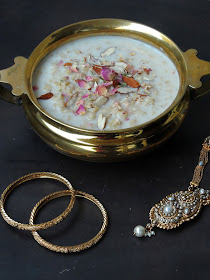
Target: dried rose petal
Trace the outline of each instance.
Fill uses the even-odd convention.
[[[59,66],[62,66],[64,62],[65,61],[61,60],[55,65]]]
[[[77,115],[84,115],[85,113],[85,107],[82,105],[80,105],[76,112]]]
[[[78,73],[78,71],[76,67],[69,66],[69,69],[73,72]]]
[[[106,67],[103,67],[101,71],[101,76],[104,80],[108,81],[112,81],[117,74],[112,70]]]
[[[131,64],[127,64],[126,68],[125,68],[127,72],[131,72],[130,73],[134,70],[134,68]]]
[[[107,93],[107,89],[104,85],[101,85],[97,86],[95,93],[101,95],[105,95]]]
[[[90,76],[86,76],[86,81],[92,81],[93,79],[94,78]]]
[[[35,91],[39,89],[38,86],[34,86],[31,88]]]
[[[109,82],[100,84],[106,87],[112,85],[114,83],[111,81]]]
[[[49,92],[45,94],[44,94],[37,98],[37,99],[41,99],[45,100],[49,99],[53,97],[53,93]]]
[[[122,74],[119,73],[118,76],[118,80],[122,80],[123,78]]]
[[[80,100],[76,102],[76,104],[77,106],[82,105],[84,105],[84,100],[80,99]]]
[[[111,92],[110,90],[108,95],[111,96],[115,94],[118,90],[118,88],[116,88],[112,89]]]
[[[85,95],[83,95],[82,98],[84,99],[88,97],[90,95],[87,94]]]
[[[115,79],[113,82],[113,87],[117,87],[119,84],[120,83],[118,79]]]
[[[99,75],[101,74],[101,70],[102,68],[94,65],[93,67],[92,67],[95,72]]]
[[[153,70],[150,68],[147,69],[147,68],[142,69],[147,73],[148,76],[150,72],[151,71]]]
[[[64,96],[63,102],[64,100],[64,106],[67,107],[68,106],[68,102],[70,98],[69,96]]]
[[[83,80],[79,80],[81,79],[77,80],[79,86],[83,88],[87,88],[87,83]]]

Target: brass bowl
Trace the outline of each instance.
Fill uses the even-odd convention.
[[[192,93],[196,97],[201,95],[210,88],[201,87],[200,78],[205,75],[210,74],[210,63],[201,60],[196,57],[197,51],[193,49],[183,52],[179,48],[173,41],[163,34],[156,30],[144,25],[130,21],[117,19],[95,19],[72,24],[56,31],[47,37],[37,46],[28,59],[21,57],[15,57],[15,64],[11,67],[4,70],[0,71],[0,82],[8,83],[12,85],[12,94],[0,84],[0,96],[7,100],[15,103],[21,95],[23,105],[26,115],[34,129],[45,142],[58,151],[75,158],[91,161],[119,161],[134,157],[160,144],[172,135],[178,128],[184,119],[188,109]],[[161,50],[172,60],[176,67],[180,78],[180,87],[176,98],[169,108],[152,120],[139,126],[119,130],[107,131],[97,131],[79,128],[68,125],[57,120],[42,109],[32,90],[32,77],[34,70],[38,64],[48,53],[66,42],[76,40],[80,38],[99,35],[118,35],[141,40],[150,44]]]

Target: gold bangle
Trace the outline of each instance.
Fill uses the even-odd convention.
[[[92,246],[98,242],[102,237],[106,230],[108,223],[108,218],[107,213],[105,209],[101,203],[94,197],[84,192],[78,191],[76,191],[76,196],[83,197],[87,199],[96,204],[99,208],[103,216],[103,223],[101,228],[97,235],[95,237],[88,241],[79,245],[71,246],[60,246],[52,244],[43,239],[36,231],[32,231],[32,234],[35,240],[42,246],[50,250],[57,252],[65,253],[78,252],[82,250],[86,249]],[[44,204],[53,199],[56,198],[70,195],[70,193],[67,189],[67,191],[59,191],[45,197],[36,204],[31,213],[29,224],[32,225],[35,217],[38,211]]]
[[[28,230],[32,231],[37,230],[46,229],[52,226],[57,224],[63,220],[69,214],[73,207],[75,200],[75,196],[76,194],[70,182],[62,176],[55,173],[45,172],[36,172],[38,173],[34,173],[26,175],[20,178],[8,186],[3,193],[1,197],[0,204],[0,211],[3,218],[8,224],[19,229],[24,230]],[[65,211],[57,217],[47,222],[46,222],[39,224],[31,225],[33,224],[23,224],[16,221],[15,221],[9,217],[5,211],[4,206],[6,200],[10,192],[16,188],[16,187],[25,182],[30,180],[37,179],[39,178],[45,178],[54,179],[63,183],[67,186],[69,190],[69,194],[71,194],[71,199],[69,204]]]

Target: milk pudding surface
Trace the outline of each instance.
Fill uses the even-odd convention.
[[[160,50],[142,41],[118,36],[93,36],[66,43],[50,53],[42,60],[34,71],[32,84],[34,93],[43,109],[56,119],[70,125],[77,127],[94,130],[115,130],[127,128],[142,124],[153,119],[166,110],[172,103],[176,97],[179,90],[179,78],[177,70],[172,61]]]

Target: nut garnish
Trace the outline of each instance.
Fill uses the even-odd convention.
[[[114,53],[116,48],[114,47],[110,47],[112,48],[109,48],[100,54],[102,56],[100,57],[108,56]]]
[[[100,98],[99,96],[93,104],[94,105],[99,107],[100,106],[104,105],[108,100],[108,98],[104,96],[100,96]]]
[[[105,128],[106,120],[106,116],[105,118],[101,112],[98,117],[98,127],[101,131],[102,130]]]

